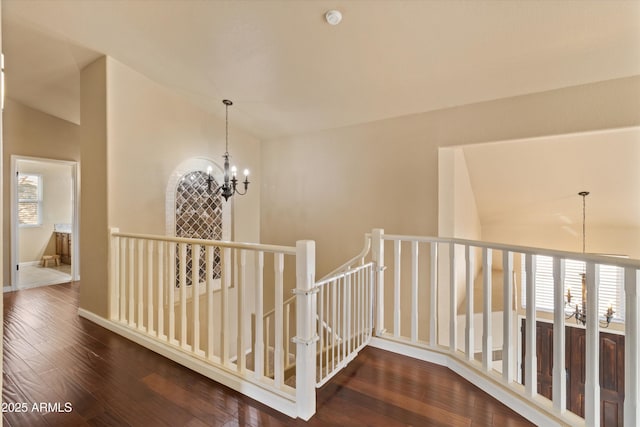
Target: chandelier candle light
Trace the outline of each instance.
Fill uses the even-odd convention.
[[[586,312],[587,295],[586,288],[586,273],[581,273],[582,283],[582,304],[581,308],[576,302],[575,306],[575,310],[565,317],[566,319],[575,318],[576,322],[585,325],[587,313]],[[586,196],[590,194],[588,191],[582,191],[577,194],[583,198],[583,206],[582,245],[582,252],[585,253],[586,245]],[[599,321],[601,327],[608,327],[612,319],[615,312],[611,303],[607,309],[604,315],[606,322]],[[565,305],[568,305],[570,309],[571,307],[572,296],[570,288],[567,291]]]
[[[249,170],[244,168],[244,190],[242,193],[237,187],[239,182],[237,178],[237,169],[235,165],[230,168],[229,165],[229,160],[230,156],[228,150],[228,107],[233,105],[232,101],[226,99],[222,101],[225,106],[226,115],[225,124],[225,152],[223,156],[224,160],[224,171],[223,184],[215,190],[214,194],[216,194],[220,191],[222,196],[226,201],[235,194],[244,195],[247,193],[249,182],[248,180]],[[211,175],[212,169],[210,165],[207,170],[207,177],[208,189],[210,193],[213,191],[213,184],[214,180]]]

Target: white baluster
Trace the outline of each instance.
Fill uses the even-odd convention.
[[[394,244],[394,336],[399,337],[401,333],[401,241],[395,239]]]
[[[220,336],[221,340],[221,352],[222,364],[226,367],[229,363],[230,336],[229,307],[229,289],[231,282],[231,248],[224,248],[222,251],[222,263],[223,267],[222,272],[221,308],[221,332]]]
[[[278,252],[275,256],[275,264],[274,266],[276,275],[275,286],[275,308],[274,312],[275,318],[275,332],[274,355],[274,380],[277,388],[281,388],[284,379],[283,356],[283,286],[284,255]]]
[[[317,330],[318,328],[319,342],[318,353],[320,373],[321,379],[324,375],[325,371],[325,366],[328,366],[327,361],[326,349],[325,347],[328,340],[327,329],[329,328],[324,325],[329,320],[325,320],[325,293],[326,285],[320,287],[318,295],[318,323]]]
[[[438,260],[438,246],[437,242],[431,242],[430,259],[430,319],[429,323],[430,327],[430,337],[429,339],[431,348],[437,345],[437,302],[437,282],[438,272],[437,268]]]
[[[475,259],[474,248],[469,245],[465,246],[466,270],[466,319],[465,344],[467,360],[471,361],[474,360],[475,345],[474,340],[474,288],[475,264]]]
[[[239,279],[237,287],[237,363],[237,368],[240,373],[245,373],[246,361],[245,352],[246,348],[245,331],[245,320],[246,316],[245,305],[246,281],[246,250],[240,250],[239,262],[240,264],[240,269]]]
[[[263,331],[264,325],[263,321],[264,317],[263,294],[264,279],[263,281],[264,265],[264,253],[260,251],[256,255],[255,277],[256,279],[255,302],[255,339],[254,346],[255,352],[253,356],[254,358],[254,369],[256,379],[261,379],[264,375],[264,353],[265,349],[264,342],[264,335]]]
[[[187,243],[179,243],[180,253],[179,278],[180,291],[180,346],[185,349],[188,349],[187,336],[187,290],[186,275]],[[192,257],[193,255],[193,249],[192,251]]]
[[[350,347],[353,336],[351,335],[352,317],[352,306],[351,293],[352,289],[351,285],[353,274],[347,274],[344,279],[344,296],[345,294],[343,305],[345,314],[344,319],[344,327],[343,342],[345,350],[343,358],[347,358],[351,350]]]
[[[565,279],[565,260],[554,256],[553,263],[554,299],[553,349],[553,385],[552,389],[553,405],[555,410],[561,413],[566,412],[566,382],[565,359],[566,350],[565,345],[564,283]]]
[[[525,348],[526,352],[525,359],[525,389],[528,395],[534,397],[537,393],[537,376],[536,333],[536,314],[535,299],[536,295],[535,282],[535,259],[532,254],[527,253],[525,257],[526,285],[526,339]]]
[[[412,291],[411,312],[411,339],[414,343],[418,341],[418,303],[419,299],[418,290],[418,241],[411,241],[411,287]]]
[[[338,322],[338,310],[339,312],[337,282],[334,280],[329,283],[332,296],[331,311],[332,315],[331,332],[331,370],[335,369],[336,363],[336,355],[338,352],[337,334],[339,329]]]
[[[176,280],[176,244],[168,243],[168,261],[167,259],[168,267],[167,288],[168,298],[169,320],[168,327],[169,343],[177,345],[176,335],[175,314],[175,302]]]
[[[155,335],[154,320],[154,313],[153,282],[153,264],[154,242],[152,239],[147,242],[147,310],[147,332],[151,335]]]
[[[598,301],[599,266],[592,262],[587,262],[586,267],[586,280],[587,296],[586,337],[585,350],[586,356],[585,373],[586,377],[585,382],[585,425],[596,427],[600,425],[600,394],[599,371],[599,324]]]
[[[157,266],[157,336],[162,339],[166,339],[164,332],[164,295],[165,283],[164,285],[165,278],[164,271],[166,267],[166,261],[164,255],[164,249],[166,245],[166,242],[159,242],[157,246],[158,251],[157,256],[158,261]]]
[[[119,316],[119,303],[120,289],[119,276],[121,267],[119,258],[120,238],[112,235],[120,231],[116,228],[110,228],[110,255],[109,262],[110,266],[109,287],[110,292],[109,311],[109,318],[113,321],[117,321]]]
[[[135,319],[134,315],[135,311],[135,262],[134,239],[128,239],[128,277],[127,282],[128,290],[128,323],[130,327],[135,327]]]
[[[119,252],[120,258],[119,262],[120,272],[119,276],[120,288],[119,297],[120,295],[120,313],[119,320],[122,322],[126,322],[126,317],[127,297],[126,288],[127,284],[126,275],[127,268],[126,257],[126,250],[127,238],[120,238],[120,247]]]
[[[457,293],[456,286],[455,249],[455,243],[449,243],[449,263],[450,282],[449,286],[450,296],[450,312],[449,333],[450,337],[449,348],[453,354],[457,351]]]
[[[273,372],[269,370],[272,365],[271,362],[270,352],[269,349],[271,341],[271,337],[270,333],[271,329],[271,316],[265,317],[265,344],[266,342],[265,349],[265,353],[264,357],[265,361],[265,365],[267,369],[266,375],[269,376],[273,374]]]
[[[492,369],[493,356],[492,337],[492,249],[484,247],[482,251],[483,265],[483,360],[483,368],[487,371]]]
[[[200,268],[200,245],[192,245],[192,281],[191,292],[192,296],[193,334],[193,352],[197,354],[201,353],[200,344],[200,307],[199,288],[200,276],[199,272]]]
[[[164,273],[164,269],[166,268],[166,264],[164,256],[164,249],[166,246],[166,242],[158,242],[157,248],[158,246],[157,282],[158,308],[157,327],[158,338],[165,339],[164,330],[164,295],[166,275]]]
[[[144,310],[144,284],[143,280],[144,276],[144,240],[140,239],[139,238],[138,243],[136,250],[137,254],[137,266],[136,264],[137,276],[136,284],[137,292],[137,329],[144,331],[145,329],[143,320]]]
[[[206,246],[206,291],[207,299],[206,297],[207,322],[206,326],[207,342],[207,346],[206,357],[210,360],[214,360],[214,281],[213,276],[214,274],[215,246]]]
[[[285,358],[285,368],[288,368],[290,365],[290,344],[291,340],[290,321],[290,309],[291,305],[286,303],[285,308],[284,318],[285,322],[285,332],[283,342],[284,340],[285,350],[284,354]]]
[[[502,373],[503,379],[507,384],[511,384],[514,379],[514,367],[513,323],[514,320],[512,316],[513,308],[513,253],[505,250],[503,253],[503,283],[504,287],[503,292],[503,360]]]

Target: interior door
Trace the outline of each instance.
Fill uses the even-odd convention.
[[[600,373],[600,401],[601,425],[605,427],[623,426],[624,380],[624,336],[600,331],[599,335],[600,361],[599,367]],[[585,410],[585,392],[586,360],[585,356],[586,340],[585,329],[566,326],[565,331],[566,336],[565,361],[567,373],[567,409],[584,418]],[[553,338],[553,323],[537,322],[536,329],[536,349],[538,380],[537,385],[538,393],[550,399],[552,398]],[[522,378],[525,379],[525,368],[524,363],[526,351],[523,344],[522,349]],[[522,319],[522,343],[526,342],[525,337],[525,319]]]

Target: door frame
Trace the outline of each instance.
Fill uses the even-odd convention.
[[[29,161],[67,165],[71,167],[72,195],[72,222],[71,222],[73,241],[71,253],[71,280],[76,281],[80,279],[80,240],[79,235],[80,231],[79,226],[80,216],[79,205],[80,201],[79,162],[75,161],[35,157],[16,155],[11,155],[11,266],[11,280],[10,287],[4,287],[4,291],[18,290],[18,276],[17,267],[19,264],[19,235],[17,175],[18,171],[18,163],[21,161]]]

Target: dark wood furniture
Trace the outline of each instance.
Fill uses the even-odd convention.
[[[71,246],[72,242],[71,233],[63,232],[55,232],[56,238],[56,254],[60,256],[61,262],[65,264],[71,264]]]

